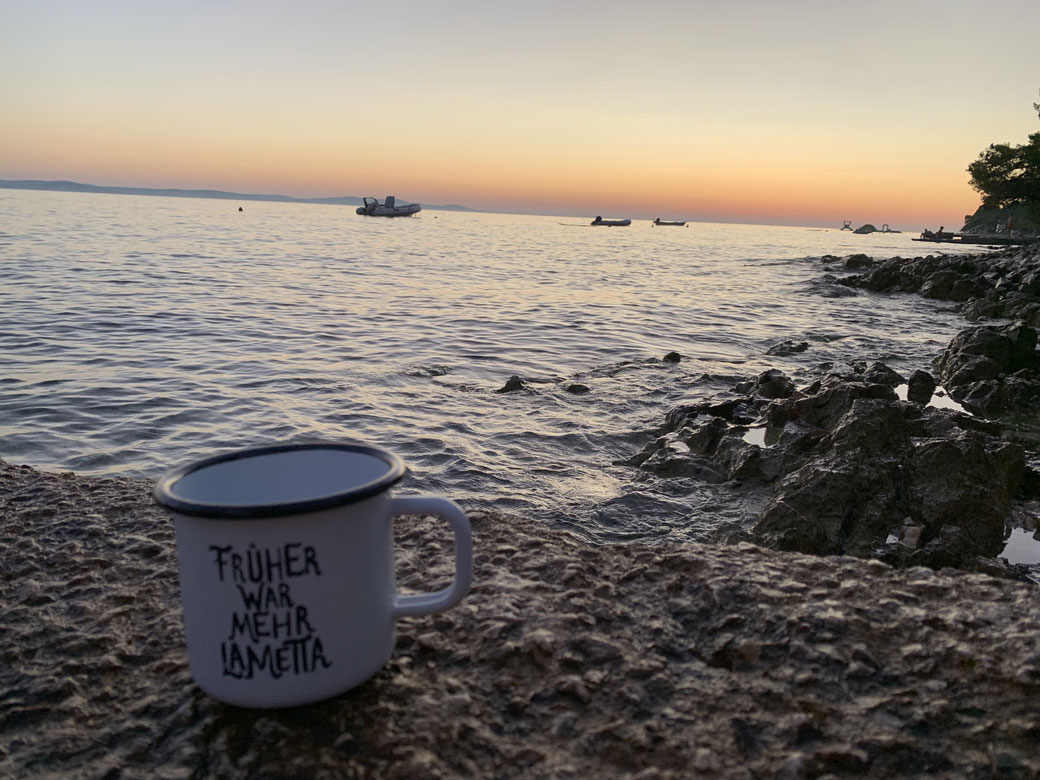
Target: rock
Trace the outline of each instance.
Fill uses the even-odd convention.
[[[802,556],[746,545],[632,543],[591,545],[571,533],[520,517],[469,508],[475,537],[473,587],[461,604],[442,615],[402,619],[394,656],[369,682],[318,704],[284,710],[253,711],[219,704],[192,683],[183,643],[172,523],[152,502],[149,481],[49,474],[0,463],[0,537],[5,545],[0,687],[7,695],[0,716],[0,776],[299,777],[689,777],[692,771],[720,777],[911,776],[1034,776],[1037,772],[1040,608],[1033,585],[960,572],[892,569],[875,561]],[[423,592],[451,579],[451,529],[428,518],[402,517],[394,523],[399,588]],[[590,581],[576,586],[575,571]]]
[[[672,351],[668,353],[662,358],[663,362],[674,363],[679,363],[681,360],[681,355],[677,352]]]
[[[1037,330],[1020,323],[1001,326],[979,326],[962,331],[951,342],[937,360],[941,380],[952,396],[970,409],[983,414],[1000,415],[1016,408],[1031,408],[1040,396],[1040,356],[1037,352]]]
[[[756,396],[770,399],[789,398],[795,391],[794,383],[779,370],[773,369],[761,374],[756,380],[753,391]]]
[[[842,284],[882,292],[919,292],[927,297],[960,303],[969,319],[1001,317],[1022,319],[1030,327],[1040,327],[1040,308],[1037,301],[1040,276],[1040,254],[1035,247],[1022,247],[1001,252],[976,255],[945,255],[921,257],[911,259],[893,258],[873,264],[862,273],[842,280]]]
[[[586,385],[578,383],[570,383],[565,388],[566,391],[573,394],[585,394],[592,390]]]
[[[769,406],[767,412],[769,425],[782,428],[787,422],[797,421],[819,428],[831,429],[849,410],[857,399],[897,400],[892,386],[858,381],[848,381],[838,376],[831,376],[818,388],[809,390]]]
[[[920,438],[929,422],[908,414],[904,404],[874,400],[858,400],[802,467],[782,480],[752,533],[762,543],[782,549],[821,554],[849,554],[870,556],[896,526],[910,522],[925,527],[921,537],[926,543],[939,536],[945,526],[970,524],[969,545],[948,537],[950,548],[944,564],[971,568],[977,556],[996,556],[1002,547],[1004,522],[1010,511],[1011,500],[1026,469],[1023,448],[975,431],[959,431],[945,438]]]
[[[923,522],[931,535],[938,534],[947,524],[970,528],[970,544],[959,557],[966,560],[965,555],[995,557],[1003,547],[1004,522],[1010,511],[1010,502],[1025,471],[1025,456],[1020,445],[999,441],[975,432],[963,432],[958,437],[917,440],[904,463],[906,478],[905,487],[910,509],[910,516]]]
[[[508,379],[503,387],[495,391],[497,393],[505,393],[523,390],[527,390],[528,388],[526,384],[519,376],[513,375]]]
[[[766,354],[772,356],[785,356],[800,353],[806,351],[809,347],[808,342],[795,342],[790,340],[786,340],[775,344],[768,349]]]
[[[847,285],[842,284],[839,280],[830,275],[826,275],[810,283],[810,287],[813,293],[822,297],[829,298],[836,298],[851,297],[858,294]]]
[[[1019,494],[1025,499],[1032,474],[1021,446],[1000,439],[1000,426],[949,410],[925,406],[935,382],[927,372],[915,372],[907,392],[918,404],[899,401],[892,387],[904,380],[884,363],[855,363],[850,370],[836,371],[798,391],[780,371],[771,370],[735,387],[736,399],[679,408],[668,415],[668,432],[631,460],[645,475],[665,480],[680,479],[716,484],[727,479],[768,488],[772,493],[750,531],[738,526],[716,532],[714,538],[731,541],[748,538],[775,549],[823,555],[880,556],[898,566],[955,566],[968,569],[986,568],[1002,548],[1004,530]],[[749,436],[746,418],[758,411],[757,427],[775,431],[768,443]],[[902,543],[885,545],[894,532]],[[1005,576],[1020,576],[998,566]]]
[[[951,391],[973,383],[996,379],[1003,373],[999,362],[986,355],[958,355],[956,360],[950,359],[946,364],[945,376],[942,377],[944,383]]]
[[[876,384],[885,385],[893,388],[899,385],[906,383],[906,380],[898,373],[885,364],[880,362],[874,362],[863,373],[863,379],[872,384]]]
[[[875,261],[869,256],[862,253],[849,255],[844,257],[842,261],[843,266],[847,269],[852,270],[862,269],[871,267]]]
[[[923,406],[928,404],[935,390],[936,386],[934,378],[927,372],[920,370],[916,370],[911,376],[908,381],[907,398],[910,402]]]
[[[795,390],[794,383],[781,371],[777,369],[771,369],[762,373],[753,381],[738,384],[735,390],[740,393],[753,395],[759,398],[772,399],[787,398],[794,394]]]
[[[718,473],[709,462],[691,453],[685,444],[659,449],[639,465],[642,470],[663,478],[674,478],[683,477],[695,479],[707,483],[719,483],[725,481],[725,477]]]

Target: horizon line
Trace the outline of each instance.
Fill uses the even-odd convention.
[[[118,185],[97,185],[62,179],[53,180],[39,179],[0,179],[0,189],[14,189],[32,191],[75,192],[83,194],[110,194],[153,197],[170,197],[224,200],[236,199],[267,202],[295,203],[305,205],[361,205],[363,196],[347,195],[307,198],[289,195],[269,193],[246,193],[206,188],[194,189],[170,187],[133,187]],[[472,207],[461,204],[422,204],[424,209],[463,212],[536,216],[584,218],[588,216],[569,212],[549,213]],[[731,224],[805,228],[832,229],[831,225],[815,223],[811,225],[796,225],[778,222],[753,222],[728,219],[719,220],[687,219],[686,222],[699,222],[707,224]]]

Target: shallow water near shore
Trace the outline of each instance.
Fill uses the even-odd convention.
[[[744,519],[749,506],[729,499],[721,486],[691,485],[681,491],[644,482],[623,462],[645,445],[670,408],[729,391],[736,382],[775,366],[801,382],[832,362],[881,359],[905,374],[925,368],[965,322],[946,305],[914,296],[855,293],[825,280],[820,255],[864,252],[877,258],[922,254],[913,232],[860,236],[836,229],[691,223],[687,228],[653,228],[647,220],[612,230],[585,230],[579,218],[425,211],[416,219],[384,220],[356,217],[352,208],[251,202],[191,199],[0,191],[0,355],[0,458],[45,469],[154,478],[175,465],[230,449],[282,441],[349,438],[387,447],[402,456],[411,470],[400,492],[434,493],[571,526],[591,539],[703,538],[722,522]],[[767,356],[769,347],[786,339],[810,344],[806,351],[782,357]],[[496,393],[515,374],[526,389]],[[679,364],[660,360],[673,350],[683,355]]]

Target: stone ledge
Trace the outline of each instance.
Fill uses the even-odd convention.
[[[442,615],[400,621],[396,654],[375,678],[351,692],[320,704],[283,711],[245,711],[214,702],[191,683],[184,651],[171,523],[151,501],[147,481],[49,474],[0,463],[0,541],[3,545],[0,680],[0,776],[123,776],[550,777],[812,776],[833,774],[1035,777],[1039,770],[1040,614],[1036,586],[950,570],[892,570],[878,562],[777,552],[750,545],[591,546],[572,535],[519,517],[471,511],[475,535],[475,587],[462,605]],[[398,574],[403,587],[427,588],[448,577],[449,531],[416,517],[398,522]]]

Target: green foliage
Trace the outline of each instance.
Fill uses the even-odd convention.
[[[1010,208],[1027,216],[1030,222],[1040,223],[1040,133],[1032,133],[1025,145],[991,144],[967,169],[971,177],[971,186],[982,195],[982,208],[988,211],[1005,210]],[[1034,107],[1040,116],[1040,104],[1034,103]]]
[[[1024,145],[994,144],[980,154],[979,158],[968,167],[972,187],[982,195],[984,206],[1000,208],[1021,203],[1029,203],[1040,205],[1040,132],[1029,135],[1029,143]]]

